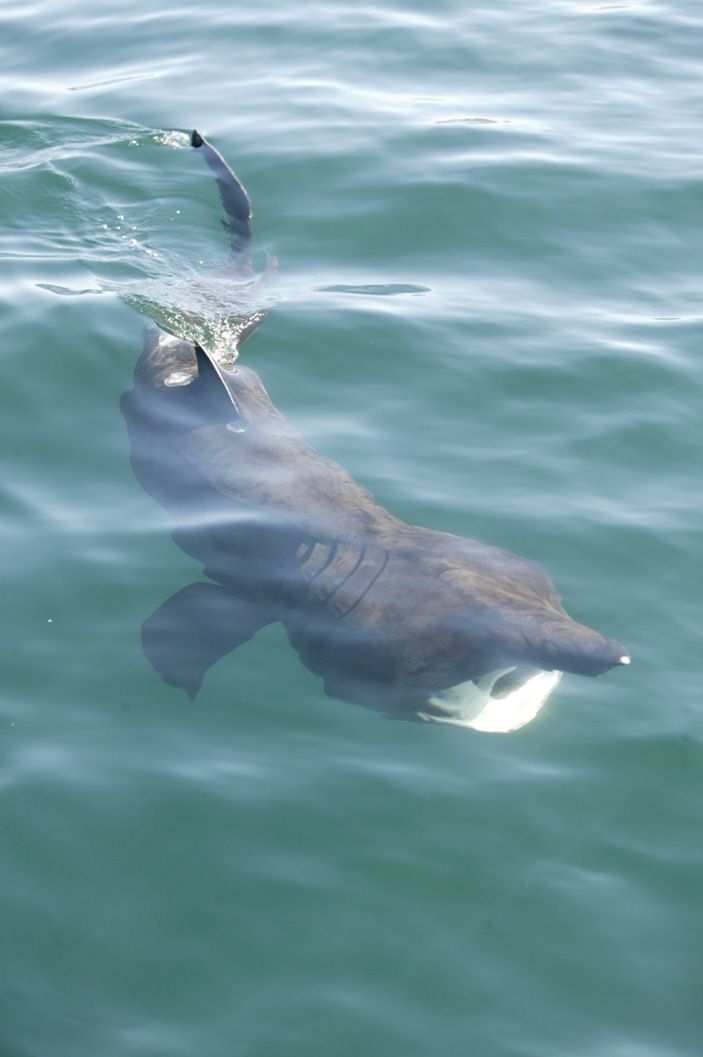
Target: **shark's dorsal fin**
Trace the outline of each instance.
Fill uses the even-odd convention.
[[[234,394],[230,376],[232,372],[226,370],[218,362],[216,358],[197,344],[195,349],[198,378],[197,385],[207,389],[214,394],[216,399],[225,398],[231,411],[227,411],[226,420],[241,418],[241,413]]]

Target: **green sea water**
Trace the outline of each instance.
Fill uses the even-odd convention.
[[[0,224],[3,675],[0,691],[0,1057],[699,1057],[703,1048],[703,729],[700,664],[703,265],[701,100],[703,13],[695,0],[601,3],[572,0],[360,3],[170,3],[7,0],[0,9]],[[254,201],[258,259],[279,258],[274,310],[243,350],[283,414],[323,453],[338,460],[400,518],[514,550],[550,571],[572,616],[627,644],[633,665],[594,680],[567,676],[535,723],[510,736],[399,722],[327,697],[275,626],[212,668],[196,703],[160,681],[141,653],[140,622],[201,569],[171,541],[169,519],[134,480],[119,402],[141,349],[144,320],[123,297],[197,279],[227,259],[215,188],[196,153],[179,147],[191,127],[202,129],[236,168]]]

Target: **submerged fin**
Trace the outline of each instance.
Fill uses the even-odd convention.
[[[232,254],[232,258],[239,261],[243,270],[249,272],[251,268],[248,252],[252,242],[252,208],[248,194],[236,175],[230,168],[220,154],[207,140],[194,130],[191,136],[191,145],[202,152],[209,167],[215,176],[226,217],[224,225],[229,235]]]
[[[145,621],[142,628],[142,642],[146,657],[164,681],[184,690],[193,701],[197,694],[207,670],[218,660],[251,638],[259,629],[277,620],[277,614],[270,609],[254,602],[238,599],[218,585],[202,582],[189,585],[170,598]]]

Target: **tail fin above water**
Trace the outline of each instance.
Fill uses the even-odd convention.
[[[244,292],[235,336],[230,335],[231,345],[229,359],[237,360],[240,345],[261,324],[271,308],[262,303],[261,293],[277,272],[278,263],[275,257],[268,257],[265,267],[261,274],[252,281],[252,268],[250,253],[253,237],[251,220],[252,210],[250,199],[243,185],[219,153],[198,131],[194,130],[191,135],[191,145],[202,152],[209,167],[215,176],[226,217],[223,223],[230,237],[230,263],[223,273],[236,282],[240,298]],[[212,359],[210,352],[205,353]]]
[[[252,229],[252,209],[249,197],[241,182],[219,153],[197,130],[193,130],[191,137],[191,145],[202,152],[209,167],[215,176],[226,217],[224,224],[230,239],[232,259],[238,261],[243,271],[251,272],[249,253],[253,238]]]

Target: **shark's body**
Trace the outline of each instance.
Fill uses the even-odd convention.
[[[146,655],[166,680],[195,694],[208,667],[268,624],[280,620],[305,665],[322,677],[328,694],[398,714],[461,723],[485,729],[511,729],[511,718],[491,718],[501,702],[520,699],[520,725],[534,714],[564,671],[594,676],[629,661],[624,646],[576,623],[564,611],[549,575],[525,559],[482,543],[406,524],[387,511],[339,465],[315,452],[276,410],[256,373],[245,366],[227,372],[195,345],[151,329],[135,373],[134,389],[121,402],[132,442],[132,464],[142,485],[176,518],[176,542],[201,562],[211,583],[192,584],[165,603],[143,626]],[[249,201],[237,178],[208,143],[195,133],[192,144],[203,151],[217,178],[232,237],[234,260],[246,261],[251,238]],[[260,322],[261,313],[242,329],[243,337]]]

